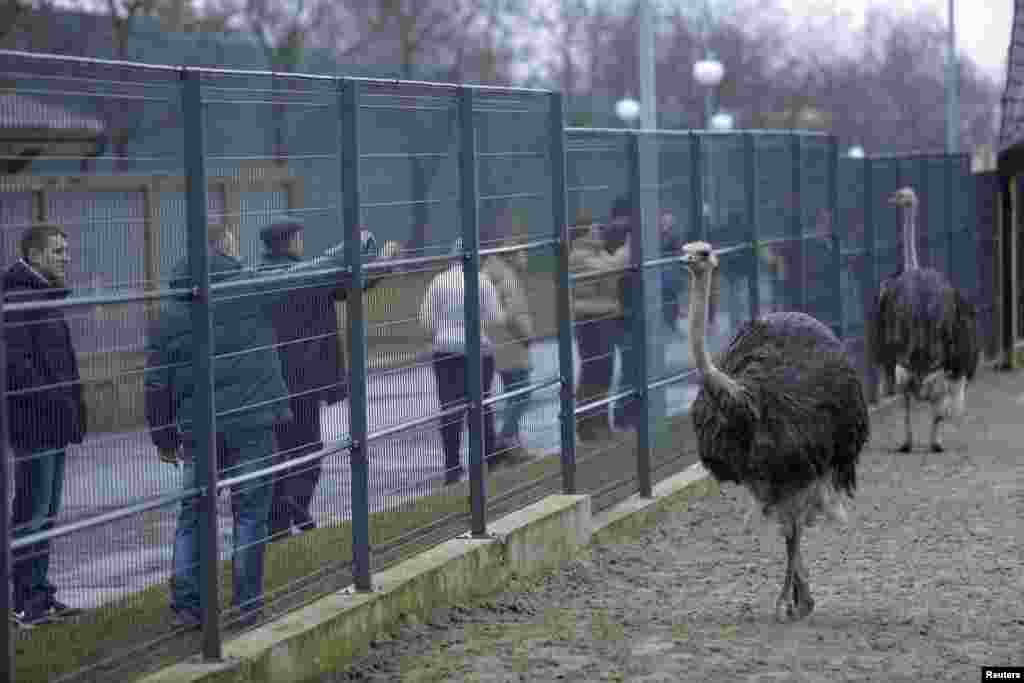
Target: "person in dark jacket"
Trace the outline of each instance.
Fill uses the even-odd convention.
[[[60,308],[26,309],[5,312],[7,395],[9,415],[9,441],[15,456],[15,492],[12,519],[13,539],[51,529],[61,508],[65,467],[65,448],[72,443],[82,443],[86,430],[86,418],[78,365],[67,323]],[[58,301],[70,294],[64,283],[69,260],[67,236],[57,225],[41,224],[28,229],[19,243],[22,257],[7,270],[3,280],[6,306]],[[12,576],[14,620],[26,627],[79,612],[56,599],[57,588],[49,581],[50,541],[41,541],[14,551]]]
[[[293,421],[279,424],[275,428],[280,455],[286,460],[302,457],[324,449],[321,433],[321,402],[331,405],[344,400],[348,394],[344,363],[339,348],[339,333],[334,301],[346,299],[347,287],[343,282],[336,286],[311,286],[289,291],[288,296],[274,307],[273,319],[282,369],[289,393]],[[301,464],[279,473],[275,480],[270,517],[270,532],[273,540],[289,537],[293,524],[300,532],[316,527],[309,509],[321,474],[322,462],[321,458]],[[265,248],[260,271],[266,275],[284,271],[304,263],[304,226],[298,220],[285,219],[264,228],[260,236]],[[375,240],[370,232],[364,232],[362,243],[364,254],[374,257]],[[384,257],[389,258],[395,255],[397,242],[385,244]],[[378,282],[376,278],[367,278],[367,288]],[[343,257],[343,252],[335,247],[334,252]]]
[[[216,226],[210,229],[210,269],[212,282],[251,280],[253,291],[243,288],[213,295],[214,403],[216,410],[216,455],[222,478],[240,476],[272,465],[276,450],[274,426],[292,419],[271,320],[272,297],[256,290],[260,281],[238,261],[237,240],[229,230]],[[197,383],[193,374],[191,305],[189,298],[165,301],[149,335],[145,384],[146,414],[153,442],[164,462],[183,464],[182,486],[187,490],[196,486],[198,468],[204,465],[196,456],[197,444],[192,428]],[[242,624],[256,620],[262,607],[264,558],[271,493],[270,475],[246,481],[231,488],[234,535],[232,605],[242,610]],[[189,628],[200,625],[199,535],[200,516],[198,498],[183,500],[175,533],[171,603],[175,626]],[[171,280],[178,285],[188,282],[188,262],[176,266]]]
[[[622,309],[622,315],[614,332],[614,344],[619,349],[621,364],[620,390],[634,386],[639,379],[636,375],[637,371],[633,346],[633,327],[634,297],[632,284],[633,274],[627,272],[618,280],[618,292]],[[627,197],[619,197],[613,204],[610,214],[610,222],[606,230],[605,240],[607,251],[613,252],[625,246],[628,255],[634,217],[632,201]],[[616,402],[612,409],[612,425],[621,431],[638,428],[639,414],[639,400],[634,397]]]

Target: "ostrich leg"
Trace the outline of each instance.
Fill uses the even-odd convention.
[[[912,398],[910,392],[905,391],[904,396],[905,422],[905,441],[898,449],[899,452],[906,453],[910,453],[913,447],[912,420],[911,406]]]
[[[793,593],[795,608],[792,617],[794,621],[804,618],[813,611],[815,603],[810,593],[806,567],[804,566],[800,544],[802,528],[797,526],[795,535]]]
[[[795,612],[794,599],[794,578],[796,570],[796,562],[798,543],[796,529],[791,526],[784,532],[787,557],[785,578],[782,589],[776,604],[776,618],[781,624],[791,620]]]
[[[939,413],[940,407],[936,405],[932,423],[931,440],[931,451],[935,453],[940,453],[945,450],[942,441],[941,431],[944,420],[943,416]]]

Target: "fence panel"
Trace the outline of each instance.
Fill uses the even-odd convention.
[[[822,136],[805,136],[800,138],[801,171],[800,196],[800,217],[804,242],[804,296],[807,313],[836,329],[840,329],[842,313],[836,307],[837,299],[834,293],[836,284],[833,259],[833,250],[835,246],[830,208],[829,185],[830,162],[832,151],[829,138]]]
[[[558,96],[527,90],[118,65],[0,53],[28,114],[53,128],[52,149],[29,162],[8,157],[0,185],[0,244],[6,264],[16,261],[21,236],[36,220],[59,222],[69,235],[69,298],[31,309],[5,299],[5,336],[17,338],[20,311],[64,310],[81,372],[89,435],[67,449],[63,506],[35,542],[53,536],[50,577],[66,600],[89,611],[65,623],[15,634],[19,680],[118,680],[198,651],[216,655],[222,638],[352,582],[366,589],[374,571],[416,551],[563,489],[593,494],[599,510],[696,459],[688,410],[699,388],[689,348],[689,276],[678,260],[684,242],[707,238],[719,252],[707,332],[709,351],[718,352],[753,313],[802,308],[844,333],[848,350],[871,382],[864,352],[867,311],[878,281],[903,263],[899,213],[886,200],[895,189],[911,184],[922,199],[919,228],[922,262],[945,271],[978,304],[981,334],[994,345],[994,277],[982,278],[994,239],[995,179],[974,185],[964,157],[836,159],[835,140],[819,135],[563,129]],[[169,378],[212,391],[220,460],[161,464],[154,442],[177,430],[203,440],[194,419],[148,411],[143,386]],[[178,561],[178,596],[187,593],[186,565],[221,598],[202,632],[168,626],[171,566]],[[203,526],[177,526],[181,501],[213,505],[204,544],[189,543]],[[210,296],[201,277],[209,232],[240,258],[230,264],[212,252]],[[231,495],[239,506],[268,511],[268,527],[233,523]],[[301,224],[303,252],[272,263],[265,252],[287,243]],[[198,84],[203,108],[183,109],[182,77]],[[309,430],[289,435],[271,427],[286,411]],[[229,492],[217,499],[192,487],[205,476]],[[623,247],[627,236],[643,249],[643,265]],[[500,304],[506,321],[488,320],[488,302]],[[375,235],[374,245],[354,239],[364,226]],[[466,429],[465,412],[479,414],[479,428]],[[8,399],[36,393],[8,385]],[[209,324],[211,350],[203,353],[202,330]],[[16,528],[15,554],[29,544]],[[466,281],[464,270],[488,275]]]
[[[149,316],[157,306],[143,298],[159,286],[157,226],[163,223],[182,230],[154,199],[151,184],[124,182],[140,171],[151,177],[184,178],[179,75],[174,70],[54,60],[4,54],[3,69],[14,81],[13,103],[26,128],[46,129],[50,147],[3,179],[3,260],[8,267],[20,256],[20,241],[32,223],[43,220],[57,225],[66,233],[70,260],[65,278],[70,297],[57,299],[58,308],[43,309],[44,303],[19,301],[9,290],[5,298],[5,333],[10,354],[12,340],[26,335],[53,340],[58,330],[42,316],[63,316],[69,329],[78,375],[62,360],[62,377],[68,389],[46,386],[47,378],[25,376],[21,388],[8,384],[7,397],[23,394],[21,408],[13,408],[11,426],[37,425],[40,433],[14,435],[16,498],[14,524],[15,573],[24,575],[33,561],[49,563],[48,581],[58,588],[57,599],[88,611],[63,623],[16,633],[16,669],[18,680],[55,680],[79,670],[99,678],[114,677],[131,645],[149,642],[166,634],[167,577],[171,566],[175,509],[181,489],[179,470],[159,462],[143,417],[144,354]],[[44,445],[38,434],[65,431],[69,413],[61,420],[42,405],[56,392],[82,393],[84,440],[69,434],[71,443],[59,451],[65,440]],[[129,142],[135,134],[159,123],[169,145],[143,150]],[[46,485],[62,490],[62,499],[48,511],[41,508],[44,469],[52,474]],[[33,600],[16,581],[15,609],[23,609]]]

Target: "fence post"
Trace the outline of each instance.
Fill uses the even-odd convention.
[[[629,272],[629,312],[633,328],[632,350],[635,372],[635,389],[639,415],[637,429],[637,472],[640,497],[652,498],[649,403],[647,349],[647,322],[646,318],[647,300],[645,295],[644,236],[641,206],[642,199],[640,161],[640,133],[629,132],[630,202],[632,209],[630,244],[631,268]]]
[[[1018,308],[1018,296],[1016,284],[1018,278],[1017,267],[1017,228],[1020,213],[1018,184],[1020,175],[1014,174],[1008,177],[1003,177],[1002,185],[1004,193],[1001,209],[1000,241],[1002,257],[1001,281],[1001,292],[1002,302],[1001,319],[1002,343],[1004,351],[1004,369],[1013,370],[1017,367],[1015,350],[1019,315]]]
[[[760,280],[761,258],[759,242],[759,228],[757,218],[757,157],[754,133],[748,132],[744,134],[745,203],[745,210],[748,227],[748,240],[750,244],[749,288],[750,308],[750,315],[752,319],[757,319],[760,315]],[[733,323],[738,324],[738,320]]]
[[[5,590],[0,591],[0,611],[6,615],[12,614],[11,593],[7,588],[10,584],[12,571],[11,554],[11,509],[7,501],[11,500],[10,484],[12,473],[11,449],[7,447],[8,439],[7,388],[6,365],[6,321],[0,316],[0,323],[3,327],[0,331],[0,450],[0,498],[4,503],[0,508],[0,538],[2,542],[0,553],[0,581]],[[6,618],[0,626],[0,636],[3,640],[3,649],[0,655],[0,683],[13,683],[15,672],[15,657],[13,643],[14,631],[11,618]],[[5,294],[2,279],[0,279],[0,313],[2,311]]]
[[[369,499],[367,377],[366,323],[363,296],[364,278],[362,259],[361,238],[359,164],[360,160],[359,109],[362,84],[357,80],[340,79],[338,83],[341,124],[340,156],[341,164],[341,189],[346,261],[350,269],[349,290],[346,303],[346,316],[349,353],[350,387],[350,450],[352,510],[352,556],[354,589],[364,592],[372,590],[372,574],[369,531]]]
[[[691,241],[708,241],[708,228],[703,206],[704,202],[703,184],[704,172],[701,135],[692,130],[689,134],[691,152],[690,157],[691,201]]]
[[[829,140],[827,189],[828,195],[829,228],[831,232],[832,256],[834,299],[834,313],[836,317],[836,323],[834,328],[840,340],[845,340],[846,331],[843,301],[843,276],[845,268],[845,262],[842,252],[842,236],[845,232],[844,221],[840,221],[840,215],[838,195],[839,149],[838,139],[834,135],[830,135]]]
[[[798,311],[807,312],[806,253],[806,241],[803,233],[802,172],[802,135],[794,134],[791,139],[792,155],[792,187],[793,207],[791,231],[790,238],[795,241],[796,247],[795,265],[796,273],[792,280],[797,289],[793,297]]]
[[[563,95],[559,92],[552,92],[549,96],[549,122],[552,205],[552,213],[556,236],[559,241],[557,274],[559,371],[560,375],[560,410],[562,486],[564,494],[575,494],[576,445],[575,436],[575,375],[574,371],[572,297],[569,262],[571,239],[567,217],[565,135]]]
[[[946,211],[947,271],[950,282],[956,282],[954,275],[955,260],[954,237],[955,232],[954,227],[956,223],[954,216],[955,203],[954,196],[956,185],[954,176],[960,161],[960,155],[949,155],[946,159]]]
[[[474,537],[486,537],[486,489],[484,485],[484,461],[486,456],[484,452],[483,403],[482,343],[480,297],[480,261],[479,248],[476,132],[473,105],[474,90],[470,87],[459,86],[458,111],[460,130],[459,170],[460,182],[460,204],[463,246],[464,306],[465,315],[468,415],[471,532]]]
[[[872,162],[868,157],[863,157],[864,190],[865,256],[864,276],[867,281],[865,307],[866,311],[865,320],[865,358],[866,362],[869,400],[879,401],[879,380],[878,369],[872,358],[869,342],[871,334],[871,327],[876,324],[872,317],[873,305],[878,289],[878,273],[876,235],[876,228],[874,220],[874,194],[872,168]]]
[[[200,490],[200,593],[202,628],[202,651],[205,660],[220,660],[222,656],[220,624],[219,567],[219,540],[217,524],[218,473],[213,364],[214,343],[213,334],[213,315],[210,284],[210,258],[208,242],[208,210],[201,72],[183,68],[182,103],[185,153],[184,162],[187,185],[187,216],[189,261],[193,292],[191,311],[193,338],[194,396],[193,432],[196,446],[197,485]]]

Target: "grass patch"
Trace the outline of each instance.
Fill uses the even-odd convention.
[[[48,625],[18,634],[15,640],[17,680],[42,681],[66,675],[137,645],[156,639],[168,633],[169,607],[169,586],[161,583],[65,623]],[[265,569],[265,589],[267,596],[331,565],[345,572],[351,559],[352,529],[349,520],[268,545]],[[395,509],[370,515],[370,537],[372,546],[379,546],[450,514],[469,514],[469,483],[463,482],[415,499]],[[577,472],[577,487],[582,493],[593,489],[635,467],[635,460],[622,447],[580,463]],[[487,477],[488,501],[522,484],[556,474],[562,466],[557,452],[515,469],[494,471]],[[130,680],[139,669],[149,671],[181,660],[181,647],[167,655],[162,651],[132,657],[124,664],[126,671],[117,671],[117,680]],[[668,420],[655,443],[677,444],[682,432],[690,429],[688,417]],[[422,539],[404,543],[395,554],[396,561],[416,554],[437,544],[436,539]],[[231,594],[231,561],[223,561],[220,568],[220,594],[222,609],[227,609]],[[576,625],[553,618],[546,628],[564,635]],[[519,577],[511,585],[527,591],[538,580]],[[189,655],[198,651],[198,634],[188,634]],[[585,448],[578,451],[580,461],[588,456]],[[518,501],[495,505],[503,509]],[[101,675],[95,680],[114,680]]]

